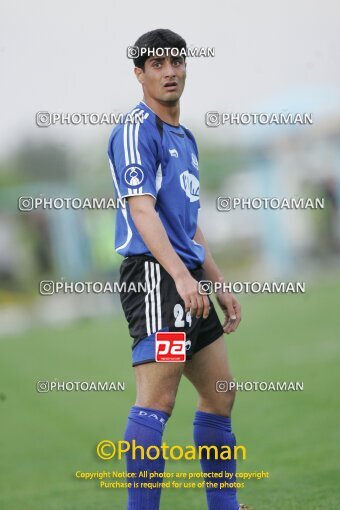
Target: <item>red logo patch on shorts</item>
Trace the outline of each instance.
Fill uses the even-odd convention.
[[[186,332],[157,332],[155,335],[155,358],[156,362],[182,362],[186,361]]]

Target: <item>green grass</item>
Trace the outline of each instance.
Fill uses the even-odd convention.
[[[85,321],[60,329],[38,329],[19,336],[0,339],[0,509],[8,510],[121,510],[125,508],[126,495],[124,490],[100,490],[97,481],[75,480],[74,471],[124,470],[124,462],[102,461],[95,456],[95,444],[102,439],[122,440],[127,414],[134,398],[134,384],[130,358],[130,341],[123,316],[112,321]],[[338,417],[339,401],[336,375],[339,371],[340,346],[339,341],[340,322],[339,303],[340,285],[335,284],[313,288],[304,296],[250,296],[242,298],[244,319],[238,333],[226,338],[234,375],[238,381],[283,380],[304,381],[304,392],[239,392],[233,415],[233,427],[239,443],[247,446],[247,460],[239,464],[239,471],[263,470],[271,472],[269,480],[249,481],[240,493],[240,501],[253,505],[256,509],[301,510],[337,509],[340,498],[338,481],[340,449]],[[168,423],[164,439],[169,444],[192,444],[192,422],[195,406],[195,393],[187,381],[182,380],[174,413]],[[35,390],[36,380],[118,380],[126,382],[126,392],[57,392],[38,394]],[[163,490],[161,510],[205,509],[205,496],[203,490]],[[199,471],[199,463],[172,461],[167,464],[167,470]]]

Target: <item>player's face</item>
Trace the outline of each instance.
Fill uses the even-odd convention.
[[[164,104],[176,104],[180,98],[184,88],[186,76],[186,65],[185,60],[181,57],[169,57],[151,57],[146,60],[144,70],[138,69],[136,71],[138,79],[143,86],[145,97],[149,97]]]

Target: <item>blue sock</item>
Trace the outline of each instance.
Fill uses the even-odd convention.
[[[210,488],[206,487],[206,494],[209,510],[238,510],[239,507],[235,488],[220,488],[219,483],[224,482],[231,483],[236,481],[235,473],[236,473],[236,460],[225,460],[215,459],[213,452],[210,455],[210,459],[204,458],[202,451],[201,467],[203,472],[218,472],[225,471],[233,474],[231,479],[224,478],[206,479],[210,481],[218,483],[218,488]],[[231,418],[200,411],[196,411],[194,422],[194,440],[197,448],[199,445],[216,446],[228,445],[233,450],[236,443],[235,437],[231,430]]]
[[[126,460],[127,472],[131,472],[136,473],[136,477],[127,480],[140,486],[128,489],[128,499],[127,510],[158,510],[160,504],[161,488],[141,488],[140,483],[152,483],[165,481],[162,477],[156,476],[151,479],[148,477],[139,477],[141,471],[164,473],[165,461],[161,455],[158,459],[152,460],[145,457],[143,460],[137,451],[134,459],[132,459],[131,449],[126,455]],[[161,447],[163,430],[168,419],[169,415],[162,411],[135,406],[133,406],[130,411],[124,437],[125,440],[130,442],[134,439],[137,445],[143,446],[145,451],[148,446],[153,445]],[[150,455],[155,456],[153,448]]]

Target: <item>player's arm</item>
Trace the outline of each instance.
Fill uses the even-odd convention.
[[[171,244],[165,229],[158,215],[155,210],[155,198],[150,195],[142,195],[128,198],[128,203],[132,219],[138,231],[149,250],[158,261],[173,278],[178,292],[185,304],[185,312],[191,311],[192,316],[207,318],[209,313],[209,302],[207,297],[199,294],[197,281],[193,278],[183,262],[177,254]]]
[[[229,292],[224,292],[222,289],[216,292],[216,297],[219,304],[225,315],[225,320],[223,326],[224,332],[228,334],[235,331],[241,320],[241,309],[240,305],[233,294]],[[203,234],[200,228],[198,226],[194,238],[196,242],[204,246],[206,255],[205,260],[203,265],[204,273],[206,279],[215,283],[219,282],[223,284],[225,280],[222,273],[213,258]]]

